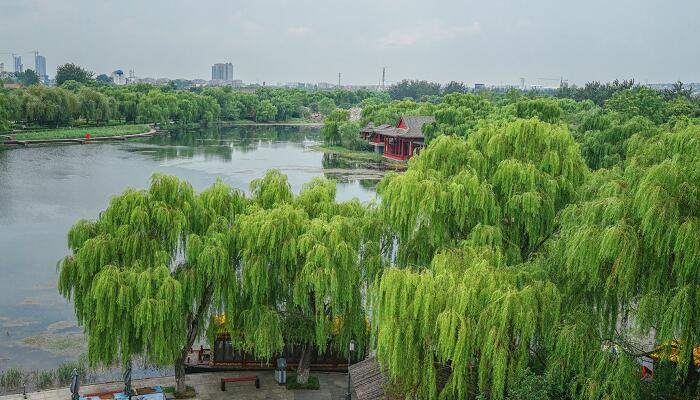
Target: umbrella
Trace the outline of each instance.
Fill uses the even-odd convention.
[[[131,381],[132,379],[132,366],[130,358],[127,362],[123,377],[124,383],[124,391],[127,396],[130,396],[132,385]]]
[[[70,383],[71,399],[74,400],[78,400],[80,396],[79,395],[79,391],[80,385],[79,380],[79,376],[76,368],[74,368],[72,373],[71,376],[71,385]]]

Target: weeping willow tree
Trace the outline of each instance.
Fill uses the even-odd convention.
[[[414,265],[427,265],[439,247],[455,245],[465,240],[494,245],[501,248],[510,265],[527,260],[554,231],[556,212],[574,198],[576,188],[583,182],[586,167],[567,128],[561,125],[552,125],[534,120],[522,120],[511,123],[491,125],[471,134],[467,140],[445,136],[438,137],[423,154],[410,162],[408,171],[402,174],[390,174],[379,184],[378,191],[383,198],[382,207],[386,222],[396,234],[397,264],[401,266]]]
[[[346,355],[349,341],[354,338],[363,350],[367,339],[367,327],[362,294],[368,274],[375,274],[378,269],[379,250],[372,240],[364,239],[372,230],[369,222],[377,219],[365,218],[365,208],[357,201],[337,203],[335,183],[324,179],[315,179],[305,185],[298,196],[293,195],[285,176],[273,170],[264,177],[251,183],[251,203],[245,213],[236,218],[232,246],[237,261],[235,267],[240,278],[240,297],[228,297],[236,301],[227,307],[227,328],[232,334],[235,344],[265,360],[284,351],[301,351],[297,377],[298,382],[307,382],[312,354],[316,352],[322,354],[332,349]]]
[[[470,134],[466,140],[447,136],[437,137],[426,150],[410,161],[407,173],[388,175],[377,188],[383,199],[379,210],[395,238],[393,250],[395,268],[387,269],[374,286],[372,300],[378,357],[392,379],[401,382],[413,396],[424,398],[463,398],[485,393],[496,399],[503,399],[507,389],[518,381],[532,361],[532,354],[546,354],[548,341],[558,323],[561,298],[558,288],[547,279],[546,270],[532,260],[556,229],[555,215],[575,198],[576,189],[586,178],[586,166],[567,127],[533,120],[520,120],[514,122],[490,125]],[[438,375],[449,377],[438,387]]]
[[[620,355],[612,362],[600,366],[600,372],[580,383],[580,392],[607,381],[608,398],[625,398],[625,393],[639,393],[640,380],[628,378],[635,370],[634,357],[648,353],[650,348],[641,346],[639,338],[645,338],[657,346],[678,340],[679,352],[676,367],[676,382],[691,391],[697,377],[693,366],[692,349],[700,344],[700,275],[697,270],[700,265],[700,128],[693,127],[654,136],[636,135],[629,139],[628,152],[630,156],[623,168],[599,171],[583,191],[584,201],[566,209],[561,216],[561,232],[552,244],[551,273],[561,289],[565,300],[563,312],[573,316],[557,336],[558,343],[548,372],[562,379],[583,365],[590,356],[574,350],[577,342],[590,351],[601,353],[601,342],[615,347]],[[596,358],[610,358],[610,354],[598,354]]]
[[[73,303],[78,323],[83,326],[88,338],[89,361],[94,364],[110,364],[117,361],[126,362],[133,356],[142,355],[150,362],[160,365],[174,365],[178,393],[185,391],[185,358],[195,339],[204,330],[211,311],[233,302],[238,293],[238,280],[232,267],[230,247],[230,228],[237,214],[245,209],[245,199],[242,194],[219,182],[197,195],[190,185],[170,176],[154,175],[149,190],[128,190],[112,199],[106,210],[94,221],[79,221],[68,233],[68,242],[72,253],[59,262],[58,291]]]

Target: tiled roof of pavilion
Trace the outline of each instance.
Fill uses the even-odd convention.
[[[371,356],[362,361],[350,366],[349,372],[358,400],[383,400],[386,398],[384,390],[387,381],[385,376],[381,371],[379,366],[374,356]]]

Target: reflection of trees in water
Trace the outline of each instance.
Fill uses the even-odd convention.
[[[389,171],[394,170],[397,168],[383,161],[360,160],[349,158],[339,154],[332,154],[324,153],[322,160],[322,166],[326,169],[367,169],[379,171]]]
[[[358,181],[361,187],[371,190],[375,191],[378,183],[379,183],[379,180],[373,179],[359,179]]]
[[[382,171],[386,170],[386,165],[382,162],[362,160],[356,160],[336,154],[324,154],[322,161],[322,165],[324,169],[324,177],[335,180],[339,182],[345,182],[349,183],[358,182],[360,186],[366,189],[375,190],[380,179],[378,174],[374,178],[357,179],[357,175],[367,174],[367,170]]]
[[[231,161],[233,150],[244,152],[256,151],[261,143],[287,142],[298,143],[308,140],[316,140],[320,137],[318,128],[308,127],[280,126],[236,126],[220,128],[215,127],[192,130],[172,129],[168,135],[157,135],[145,141],[157,147],[147,149],[156,160],[167,160],[181,158],[191,158],[202,155],[205,159],[216,158],[225,161]]]

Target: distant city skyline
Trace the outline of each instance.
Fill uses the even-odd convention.
[[[412,0],[297,1],[263,0],[252,2],[208,1],[197,7],[184,0],[138,2],[134,0],[92,2],[87,0],[72,0],[68,3],[43,0],[5,0],[1,2],[0,53],[14,52],[25,56],[36,48],[47,58],[47,75],[54,76],[57,65],[73,62],[99,74],[119,70],[135,70],[137,76],[194,79],[208,79],[212,64],[229,59],[236,67],[236,78],[248,82],[336,82],[340,71],[343,84],[379,84],[383,67],[387,66],[387,85],[405,78],[432,81],[519,85],[523,77],[526,85],[555,85],[560,78],[579,85],[592,80],[606,81],[633,78],[640,82],[700,81],[700,52],[691,46],[691,38],[700,37],[696,16],[700,14],[700,2],[689,0],[662,1],[658,0],[591,0],[587,2],[500,0],[496,1],[450,0],[431,2]],[[10,65],[11,55],[0,54],[0,62]]]

